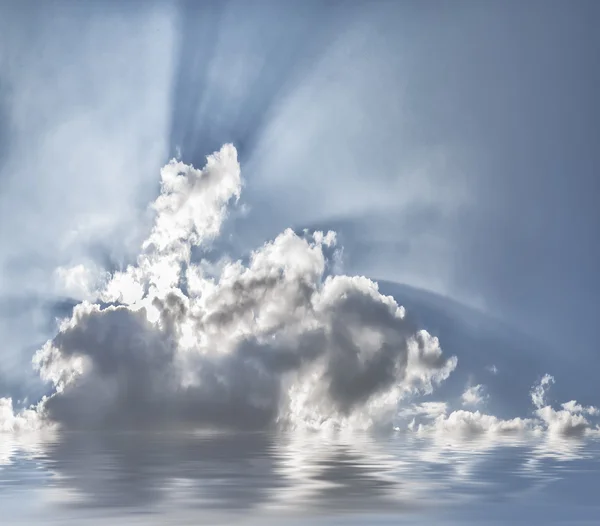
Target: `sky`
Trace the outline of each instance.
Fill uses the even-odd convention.
[[[180,152],[184,161],[201,164],[204,157],[228,141],[236,144],[248,178],[247,199],[253,211],[245,226],[261,241],[286,227],[333,226],[342,234],[351,271],[427,288],[481,308],[543,339],[558,352],[597,354],[593,326],[598,313],[597,178],[598,67],[595,60],[599,43],[593,23],[599,11],[595,2],[512,2],[490,5],[466,1],[449,5],[439,2],[305,2],[300,6],[263,2],[93,2],[3,3],[1,84],[2,296],[53,294],[50,275],[54,267],[84,260],[126,260],[130,246],[143,235],[134,231],[145,206],[156,192],[155,173],[169,157]]]
[[[598,212],[600,41],[596,28],[600,7],[594,0],[517,2],[208,0],[0,1],[0,434],[59,429],[91,431],[98,458],[112,451],[97,430],[221,428],[237,432],[390,429],[427,444],[404,453],[408,476],[433,491],[418,462],[433,462],[442,471],[468,450],[505,466],[495,447],[512,447],[522,438],[530,448],[526,469],[553,459],[577,459],[581,440],[600,436],[597,321],[600,310]],[[289,443],[248,445],[251,456],[266,455],[269,469],[307,487],[296,470],[303,448]],[[47,456],[85,485],[95,487],[93,468],[68,456],[70,439],[49,445]],[[368,442],[350,454],[344,441],[322,456],[384,459],[386,454]],[[1,439],[0,466],[11,465],[16,449]],[[462,469],[476,473],[477,459],[469,458],[452,483],[463,484]],[[133,471],[155,461],[151,453]]]
[[[542,347],[549,365],[568,362],[584,376],[599,363],[595,325],[600,309],[598,226],[598,93],[600,74],[596,58],[600,42],[594,23],[600,13],[596,2],[399,2],[152,1],[56,2],[2,2],[0,21],[0,383],[1,396],[33,402],[49,389],[31,366],[32,357],[57,330],[56,319],[69,316],[74,305],[83,300],[125,301],[125,280],[134,275],[148,287],[164,261],[146,251],[153,245],[161,257],[198,261],[218,275],[228,266],[223,257],[240,258],[254,271],[249,255],[253,249],[272,257],[280,243],[296,243],[305,228],[324,233],[297,250],[323,253],[321,279],[330,273],[364,276],[413,291],[436,294],[446,304],[467,307],[526,340],[524,354]],[[189,219],[187,207],[176,211],[160,183],[160,169],[175,158],[195,177],[203,177],[206,158],[228,142],[235,147],[216,157],[216,172],[232,175],[241,167],[241,181],[214,188],[213,201],[189,187],[193,200],[216,216]],[[424,376],[447,375],[452,368],[448,360]],[[181,233],[177,250],[166,241],[169,228]],[[594,403],[594,390],[587,381],[587,403]],[[175,181],[170,191],[184,197]],[[354,285],[366,295],[370,285]],[[326,235],[335,230],[335,243]],[[128,314],[127,323],[140,321]]]

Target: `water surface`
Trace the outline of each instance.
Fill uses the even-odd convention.
[[[0,452],[0,507],[7,524],[101,524],[111,522],[122,524],[232,524],[298,523],[345,524],[503,524],[507,521],[528,524],[598,524],[600,505],[595,493],[600,485],[600,444],[596,441],[532,439],[499,442],[422,438],[400,433],[382,436],[357,433],[348,434],[188,433],[107,433],[71,433],[42,437],[2,437]]]

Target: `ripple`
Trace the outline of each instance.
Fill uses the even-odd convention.
[[[150,517],[213,522],[222,519],[230,522],[261,518],[311,516],[330,522],[345,515],[377,517],[424,519],[435,515],[449,521],[452,516],[477,517],[477,510],[507,502],[530,510],[560,504],[580,515],[600,512],[592,490],[600,481],[600,448],[597,441],[549,443],[543,440],[506,444],[481,449],[474,443],[454,444],[402,435],[336,434],[309,433],[283,434],[109,433],[103,434],[67,433],[33,440],[4,439],[0,453],[0,502],[10,502],[12,522],[37,514],[81,520],[108,515],[132,522]],[[27,501],[26,508],[16,504]]]

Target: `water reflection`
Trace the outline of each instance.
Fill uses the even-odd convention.
[[[3,436],[0,448],[0,502],[15,501],[34,495],[40,512],[49,514],[67,511],[81,514],[103,512],[130,518],[150,513],[163,517],[184,511],[196,521],[227,514],[240,520],[255,517],[305,514],[334,517],[341,514],[362,512],[416,517],[444,511],[460,514],[466,502],[476,506],[509,501],[517,502],[525,495],[539,504],[545,499],[568,498],[579,505],[588,498],[588,511],[599,511],[589,490],[600,483],[600,447],[593,441],[566,441],[550,443],[545,439],[496,444],[442,441],[399,434],[382,436],[362,434],[209,434],[111,433],[101,434],[68,433],[59,435],[16,440]],[[588,488],[588,492],[574,489],[580,484]]]

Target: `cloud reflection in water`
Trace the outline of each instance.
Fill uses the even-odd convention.
[[[238,433],[234,434],[69,433],[38,439],[3,441],[0,453],[0,502],[23,500],[13,497],[25,491],[32,503],[27,513],[49,513],[55,518],[74,513],[82,519],[108,514],[132,521],[149,516],[170,521],[184,510],[187,517],[197,522],[261,520],[278,517],[316,516],[331,521],[347,512],[378,517],[390,512],[407,518],[418,512],[420,520],[442,513],[443,518],[497,504],[537,506],[546,502],[551,504],[581,502],[600,481],[600,445],[597,441],[549,440],[545,438],[489,443],[443,440],[398,434],[382,436],[354,432],[346,435],[317,433],[293,434]],[[588,506],[576,508],[579,514],[598,512],[587,499]]]

